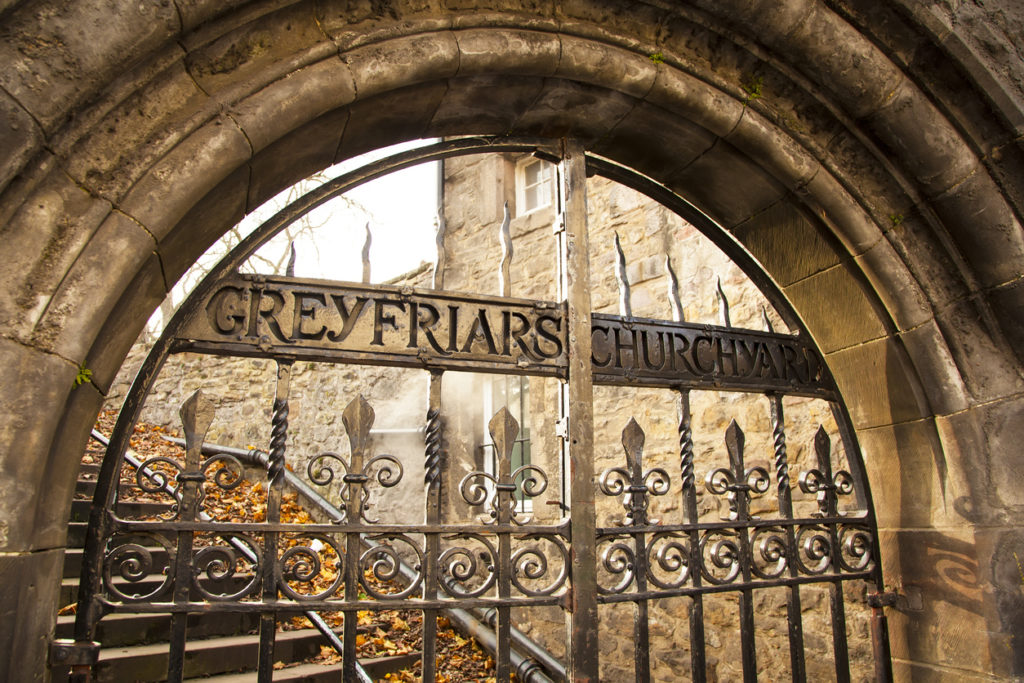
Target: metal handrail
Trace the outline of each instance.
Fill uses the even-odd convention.
[[[512,626],[510,633],[511,641],[516,647],[511,649],[511,661],[519,679],[527,683],[553,683],[567,680],[565,667],[557,658],[518,629]],[[484,610],[477,608],[470,610],[452,607],[443,610],[448,618],[464,632],[472,636],[493,656],[497,651],[497,644],[494,632],[486,624],[493,621]],[[284,482],[334,523],[344,520],[344,513],[290,470],[284,469]],[[241,449],[215,444],[204,443],[200,451],[205,455],[226,455],[234,457],[251,466],[265,469],[268,462],[268,454],[257,449]],[[412,582],[415,578],[415,571],[402,561],[399,570],[405,580]],[[184,445],[184,439],[164,435],[164,439],[177,445]],[[376,545],[371,541],[363,539],[370,546]]]

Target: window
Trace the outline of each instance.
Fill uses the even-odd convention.
[[[527,157],[520,161],[516,166],[517,215],[523,215],[552,205],[554,191],[554,167],[551,163],[538,159]]]
[[[529,381],[527,376],[490,376],[484,383],[483,410],[484,423],[483,427],[484,439],[482,448],[484,470],[494,476],[498,471],[495,449],[488,430],[488,424],[493,415],[503,407],[507,407],[513,416],[520,424],[520,431],[511,455],[510,471],[514,473],[516,469],[531,462],[530,442]],[[518,488],[515,495],[517,500],[517,511],[527,513],[532,510],[532,501],[523,495],[522,489]]]

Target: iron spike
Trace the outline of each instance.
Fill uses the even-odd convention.
[[[743,451],[745,439],[744,433],[737,423],[733,418],[727,428],[725,440],[730,459],[730,463],[738,481],[742,479],[743,475]]]
[[[762,306],[762,321],[767,332],[774,333],[774,327],[771,322],[766,311],[766,307]]]
[[[614,234],[614,243],[617,254],[616,267],[616,277],[618,281],[620,297],[620,314],[627,318],[632,317],[630,284],[629,284],[625,258],[617,230]]]
[[[285,275],[288,277],[295,277],[296,251],[294,241],[289,242],[290,254],[286,267],[286,271]]]
[[[435,238],[436,255],[432,277],[432,289],[443,289],[444,285],[444,273],[446,262],[445,240],[446,226],[442,210],[438,210]]]
[[[181,404],[179,415],[182,423],[186,441],[186,450],[198,452],[215,416],[215,404],[202,390],[198,389]]]
[[[723,326],[728,327],[732,327],[729,308],[729,303],[721,284],[721,280],[720,276],[717,280],[717,295],[719,303],[719,310]]]
[[[645,441],[645,433],[635,419],[631,417],[622,433],[622,444],[632,467],[639,471],[640,467],[640,459]]]
[[[372,240],[372,235],[369,220],[365,225],[365,237],[362,252],[362,283],[370,283],[371,277],[370,251]]]
[[[510,214],[508,202],[505,201],[503,209],[504,213],[499,235],[502,248],[502,257],[499,274],[500,278],[499,287],[501,296],[511,296],[511,274],[510,270],[513,253],[513,246],[510,231]]]
[[[830,456],[831,444],[831,439],[823,426],[819,425],[814,437],[814,446],[819,468],[822,472],[826,472],[830,476],[831,464]]]
[[[375,419],[375,412],[363,396],[359,395],[348,404],[342,413],[342,420],[349,438],[354,461],[357,453],[361,455],[367,452],[370,439],[370,431]]]
[[[685,322],[683,309],[680,298],[678,278],[672,266],[670,255],[666,254],[665,259],[665,266],[668,283],[668,296],[672,311],[672,317],[675,322]]]
[[[507,408],[503,406],[492,418],[488,424],[488,429],[493,441],[496,455],[502,461],[510,461],[512,451],[520,428],[518,422]]]

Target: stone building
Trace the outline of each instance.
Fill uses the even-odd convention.
[[[0,652],[0,679],[43,681],[76,460],[113,379],[139,332],[179,274],[247,211],[294,182],[341,159],[408,139],[461,134],[572,137],[597,154],[634,169],[694,204],[757,259],[756,273],[774,281],[808,327],[838,381],[869,463],[886,572],[899,597],[889,612],[895,671],[900,680],[1011,680],[1024,674],[1024,601],[1017,558],[1024,556],[1021,487],[1024,201],[1022,18],[1019,3],[748,1],[622,2],[618,0],[311,2],[173,2],[126,5],[40,0],[0,0],[0,112],[0,228],[8,247],[2,282],[0,350],[6,383],[0,421]]]

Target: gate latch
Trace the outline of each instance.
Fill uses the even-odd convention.
[[[56,639],[50,642],[49,655],[49,662],[51,667],[58,666],[68,666],[77,667],[82,666],[91,667],[97,662],[100,649],[100,643],[93,641],[77,641],[69,639]]]

